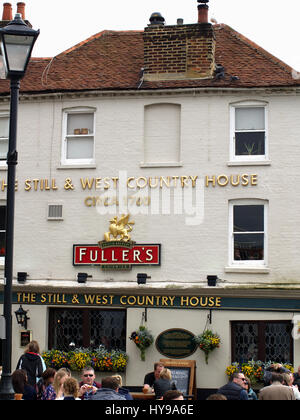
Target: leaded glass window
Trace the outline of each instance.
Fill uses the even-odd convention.
[[[115,349],[126,350],[126,311],[122,310],[107,310],[85,309],[63,309],[51,308],[49,319],[49,349],[53,348],[66,351],[70,349],[70,344],[74,343],[76,347],[95,348],[103,344],[108,350]]]
[[[292,331],[292,324],[288,321],[240,321],[240,322],[231,322],[232,330],[232,360],[241,363],[251,360],[257,360],[277,362],[293,362],[293,351],[291,329]]]

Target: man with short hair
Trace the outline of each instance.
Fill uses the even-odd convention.
[[[288,386],[284,386],[284,378],[282,374],[276,373],[272,373],[271,384],[271,385],[265,387],[260,390],[258,398],[260,400],[296,400],[293,390],[293,389]]]
[[[82,380],[79,384],[80,389],[79,392],[79,397],[82,399],[87,399],[88,394],[95,394],[100,387],[101,389],[101,384],[95,381],[95,373],[94,369],[90,366],[86,366],[82,371],[82,375],[81,376]]]
[[[118,379],[116,377],[110,376],[109,377],[105,377],[102,379],[101,388],[97,390],[98,391],[94,394],[89,394],[87,398],[89,400],[126,400],[125,396],[122,395],[118,393],[119,385]]]
[[[156,362],[155,364],[154,362],[154,371],[149,373],[145,375],[144,382],[143,391],[146,392],[147,392],[152,388],[155,381],[155,380],[160,378],[160,374],[164,368],[164,363],[160,362]]]
[[[244,374],[240,372],[236,372],[231,375],[229,382],[225,385],[218,389],[217,393],[220,394],[224,395],[227,399],[228,400],[248,400],[248,395],[246,389],[246,380]]]
[[[169,390],[165,392],[163,396],[163,400],[184,400],[183,393],[178,390]]]

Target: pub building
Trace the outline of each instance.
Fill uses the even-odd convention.
[[[55,348],[68,351],[70,347],[121,349],[129,355],[126,371],[122,373],[124,385],[132,390],[142,386],[144,377],[160,359],[193,360],[195,364],[195,385],[200,399],[227,382],[226,367],[235,361],[269,360],[300,365],[298,330],[300,318],[300,230],[298,216],[300,212],[299,165],[300,111],[300,79],[293,69],[227,25],[210,23],[207,2],[195,1],[195,22],[167,23],[167,17],[153,12],[143,31],[130,30],[120,31],[104,30],[51,58],[32,58],[21,86],[18,123],[18,163],[17,167],[14,248],[13,310],[26,311],[27,323],[25,330],[13,315],[13,371],[28,339],[37,340],[42,351]],[[0,228],[0,307],[3,307],[7,170],[5,159],[7,153],[10,99],[8,81],[0,80]],[[207,365],[203,353],[191,339],[207,328],[220,335],[221,345],[211,353]],[[154,336],[154,343],[146,351],[146,360],[142,362],[139,350],[129,336],[144,324]],[[4,3],[1,26],[11,20],[9,3]],[[284,30],[285,42],[294,42]]]

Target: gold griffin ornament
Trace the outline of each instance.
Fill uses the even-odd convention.
[[[131,240],[131,236],[128,234],[133,230],[132,226],[136,223],[132,221],[129,221],[130,217],[129,213],[126,215],[122,214],[118,221],[118,217],[116,216],[111,220],[110,221],[109,232],[104,233],[104,241],[108,242],[115,241],[119,241],[128,242]]]

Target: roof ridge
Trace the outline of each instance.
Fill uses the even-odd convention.
[[[110,35],[117,34],[128,34],[142,32],[144,31],[140,30],[127,30],[122,31],[112,30],[104,30],[100,32],[99,32],[78,43],[66,50],[56,56],[56,58],[66,55],[75,50],[85,45],[90,42],[103,36],[107,34],[112,34]]]
[[[293,68],[266,50],[265,49],[237,31],[228,25],[226,24],[218,24],[219,28],[215,28],[218,29],[224,29],[242,42],[247,45],[258,53],[262,55],[266,58],[270,60],[292,76],[292,72],[295,71]]]
[[[104,30],[100,32],[91,36],[84,40],[78,43],[66,50],[57,55],[56,58],[66,55],[75,50],[88,43],[89,42],[102,36],[107,32],[111,32],[110,31]]]

